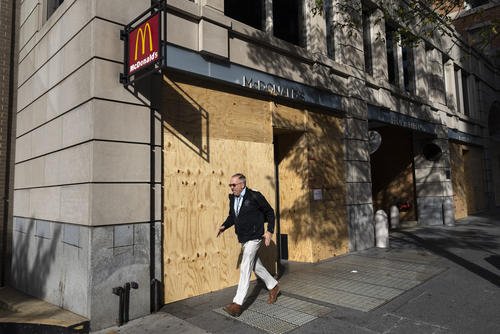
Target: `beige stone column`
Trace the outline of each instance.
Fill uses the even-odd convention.
[[[433,50],[426,51],[425,44],[420,43],[413,48],[414,55],[415,75],[415,91],[416,95],[423,98],[432,97],[432,94],[429,96],[429,76],[432,76],[432,65],[429,60],[433,58]]]

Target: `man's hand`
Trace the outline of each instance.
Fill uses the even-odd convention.
[[[268,231],[266,231],[263,236],[264,238],[265,246],[269,246],[271,242],[272,238],[272,233]]]
[[[217,231],[217,237],[218,237],[225,231],[225,227],[224,226],[220,226]]]

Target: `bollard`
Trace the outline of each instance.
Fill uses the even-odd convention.
[[[452,198],[448,197],[444,199],[443,204],[443,221],[444,225],[449,226],[455,226],[454,215],[454,204]]]
[[[390,221],[391,229],[394,229],[399,228],[399,218],[400,218],[399,214],[399,210],[397,206],[395,205],[394,205],[390,207]]]
[[[386,213],[382,210],[378,210],[375,215],[374,221],[375,225],[375,231],[376,247],[381,248],[389,248],[389,239],[388,222],[388,218]]]

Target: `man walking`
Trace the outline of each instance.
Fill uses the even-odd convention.
[[[229,214],[225,221],[219,228],[217,237],[227,229],[234,225],[238,240],[241,244],[243,253],[240,268],[240,278],[236,294],[232,303],[223,308],[229,315],[237,317],[242,313],[242,306],[248,290],[252,269],[265,284],[269,292],[268,303],[271,304],[276,302],[280,289],[277,281],[266,269],[257,255],[263,238],[265,246],[269,246],[274,231],[275,217],[273,209],[262,194],[258,191],[254,191],[246,187],[246,177],[242,174],[238,173],[231,177],[229,186],[232,192],[229,196]],[[268,222],[266,232],[264,232],[264,221]]]

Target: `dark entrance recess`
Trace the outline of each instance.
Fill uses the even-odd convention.
[[[264,17],[264,11],[263,4],[264,0],[247,0],[243,1],[239,0],[224,0],[224,14],[229,17],[258,29],[261,30],[263,29]]]
[[[374,206],[375,211],[381,209],[388,213],[392,205],[396,205],[400,211],[400,218],[404,221],[416,220],[415,199],[414,168],[413,159],[413,135],[411,130],[404,129],[392,126],[382,126],[377,124],[376,127],[370,126],[370,130],[376,130],[381,136],[381,143],[380,148],[373,153],[370,157],[371,162],[372,190]]]

